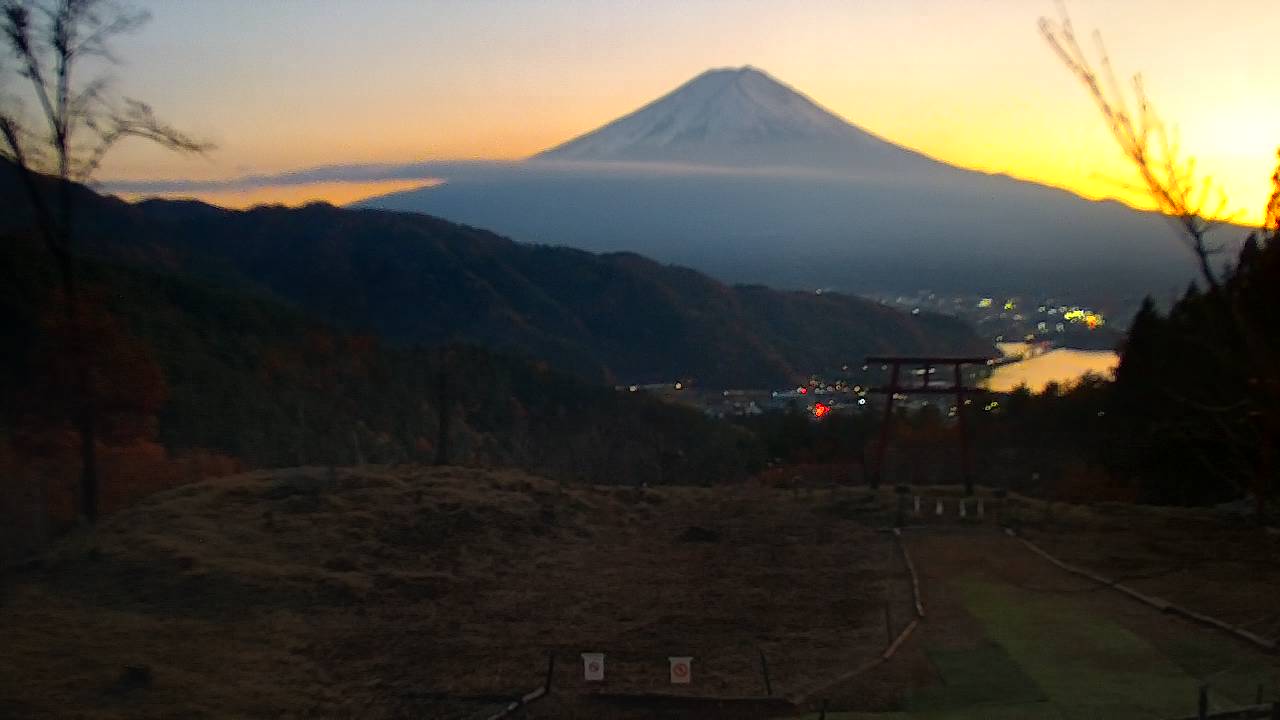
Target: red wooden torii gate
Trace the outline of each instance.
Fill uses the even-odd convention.
[[[886,400],[874,467],[870,475],[871,488],[878,488],[881,480],[885,456],[891,432],[893,407],[896,395],[900,392],[915,394],[954,394],[956,399],[956,414],[961,453],[962,477],[966,495],[971,495],[973,491],[973,481],[964,408],[965,395],[984,392],[979,388],[964,386],[961,368],[965,365],[987,365],[989,359],[985,357],[947,357],[875,356],[866,358],[866,363],[890,366],[890,380],[887,388],[875,388],[870,392],[885,393]],[[916,386],[905,386],[900,384],[900,368],[904,366],[923,368],[921,385]],[[954,375],[954,385],[931,385],[931,377],[934,367],[952,366]]]

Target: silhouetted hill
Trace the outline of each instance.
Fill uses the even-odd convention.
[[[519,352],[590,379],[627,382],[663,381],[687,375],[708,386],[773,386],[816,371],[857,362],[867,353],[981,353],[989,350],[961,321],[941,316],[908,316],[869,301],[842,295],[775,291],[760,287],[730,287],[684,267],[665,266],[630,253],[599,255],[572,249],[517,243],[489,232],[422,215],[375,210],[352,210],[317,204],[297,209],[262,207],[246,211],[223,210],[195,202],[149,201],[133,205],[79,188],[78,249],[103,258],[188,275],[234,289],[268,295],[333,326],[378,334],[391,342],[433,344],[462,341]],[[19,210],[0,221],[0,230],[22,232],[30,223],[11,168],[0,174],[0,197]]]
[[[388,346],[371,337],[341,333],[277,303],[170,275],[83,259],[79,266],[83,291],[123,327],[132,363],[156,365],[163,400],[140,434],[172,452],[213,451],[254,467],[298,465],[433,462],[441,437],[441,406],[450,407],[449,458],[454,464],[525,467],[553,477],[603,483],[701,483],[739,479],[760,456],[750,435],[683,405],[589,384],[547,368],[464,344],[434,349]],[[29,242],[0,236],[0,316],[5,319],[0,336],[0,494],[6,491],[4,448],[11,439],[27,453],[56,464],[62,461],[59,431],[66,419],[47,415],[46,379],[58,380],[50,361],[47,326],[57,279],[49,254]],[[89,360],[112,369],[108,348],[95,343]],[[129,382],[100,372],[102,384]],[[118,479],[107,469],[104,483],[109,487]]]

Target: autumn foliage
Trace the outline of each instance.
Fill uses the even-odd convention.
[[[61,297],[52,302],[39,320],[37,339],[28,349],[30,374],[16,398],[16,423],[11,437],[0,445],[0,514],[14,536],[14,545],[34,544],[74,522],[77,516],[80,466],[79,439],[70,420],[88,409],[95,420],[100,483],[100,511],[108,514],[152,493],[205,476],[237,471],[239,463],[223,455],[201,450],[174,455],[157,441],[158,417],[169,394],[164,375],[148,346],[131,333],[105,308],[100,296],[90,296],[71,313]]]

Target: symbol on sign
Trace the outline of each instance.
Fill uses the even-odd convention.
[[[674,684],[689,684],[691,680],[691,665],[692,657],[670,657],[670,681]]]
[[[587,668],[593,673],[597,673],[600,669],[600,665],[596,662],[591,662]]]

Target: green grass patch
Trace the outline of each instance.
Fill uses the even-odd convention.
[[[1065,719],[1116,720],[1175,717],[1195,713],[1199,681],[1148,641],[1124,627],[1081,606],[1068,595],[1048,596],[968,578],[957,585],[967,609],[984,625],[989,638],[1002,645],[1017,664],[1044,690]]]
[[[1200,683],[1209,683],[1211,712],[1234,709],[1253,703],[1260,683],[1268,700],[1280,685],[1277,666],[1228,638],[1196,630],[1149,639],[1098,613],[1093,605],[1072,594],[1047,594],[1030,591],[969,576],[951,585],[968,611],[983,627],[988,641],[974,648],[926,650],[941,678],[941,684],[912,691],[903,700],[901,712],[882,713],[828,712],[828,720],[1159,720],[1195,715]]]
[[[981,704],[1018,704],[1039,702],[1048,699],[1046,695],[1001,646],[994,643],[985,643],[976,647],[958,650],[929,649],[927,654],[944,681],[942,685],[923,689],[909,694],[905,702],[905,709],[914,713],[926,713],[938,710],[955,710]]]
[[[1198,633],[1194,636],[1161,639],[1156,642],[1161,652],[1186,671],[1211,687],[1211,698],[1224,705],[1239,706],[1250,705],[1256,703],[1258,687],[1262,686],[1264,702],[1280,697],[1280,669],[1261,661],[1257,653],[1250,651],[1234,640],[1214,633]]]
[[[1063,720],[1064,716],[1052,704],[1041,702],[1036,703],[995,705],[984,704],[963,708],[917,712],[866,713],[851,712],[828,712],[826,716],[827,720]],[[818,720],[819,714],[799,716],[805,720]]]

